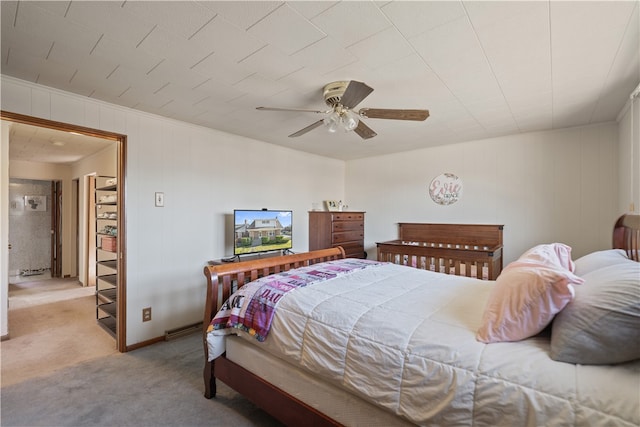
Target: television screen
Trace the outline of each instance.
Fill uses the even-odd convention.
[[[283,211],[271,210],[234,210],[234,256],[265,252],[292,249],[292,211],[288,210]]]

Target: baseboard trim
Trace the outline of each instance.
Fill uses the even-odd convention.
[[[194,324],[171,330],[165,332],[165,335],[127,346],[125,352],[131,351],[151,345],[162,341],[166,341],[191,334],[197,332],[202,332],[202,321]]]
[[[165,337],[163,334],[163,336],[152,338],[152,339],[141,342],[127,346],[126,347],[125,352],[136,350],[159,342],[165,341]]]
[[[165,340],[167,341],[184,336],[197,332],[200,333],[202,332],[202,322],[198,322],[190,325],[184,326],[176,329],[165,331]]]
[[[5,341],[10,339],[10,337],[9,333],[5,335],[3,335],[0,337],[0,341]]]

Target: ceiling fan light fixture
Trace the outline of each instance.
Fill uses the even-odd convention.
[[[327,127],[329,132],[331,133],[335,133],[340,125],[340,121],[341,121],[340,115],[336,112],[334,111],[327,117],[323,120],[324,123]]]
[[[340,110],[335,110],[327,117],[323,121],[327,128],[330,133],[334,133],[341,129],[344,132],[349,132],[354,130],[358,126],[359,120],[358,115],[351,111],[344,109]]]
[[[353,130],[357,127],[359,122],[359,118],[356,114],[351,111],[347,111],[344,115],[343,128],[345,132],[348,132]]]

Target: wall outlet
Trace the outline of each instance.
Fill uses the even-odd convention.
[[[151,321],[152,318],[151,313],[151,307],[147,307],[142,309],[142,321],[144,322]]]

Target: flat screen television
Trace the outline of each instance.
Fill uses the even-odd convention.
[[[236,209],[234,212],[234,256],[238,256],[257,253],[275,251],[284,251],[292,249],[292,210],[242,210]]]

